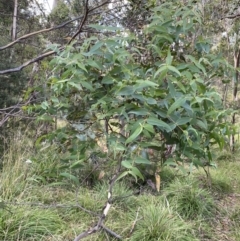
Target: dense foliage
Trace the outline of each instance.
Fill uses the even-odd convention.
[[[223,109],[221,97],[209,84],[220,67],[232,72],[232,68],[223,58],[210,53],[210,43],[202,38],[197,39],[194,43],[190,43],[191,35],[201,24],[199,13],[190,6],[176,6],[170,2],[154,8],[148,22],[139,33],[134,34],[121,27],[110,27],[95,25],[90,26],[102,32],[112,31],[111,37],[100,36],[87,38],[82,45],[73,44],[55,57],[51,62],[54,69],[48,84],[51,89],[50,99],[42,103],[44,114],[40,119],[47,119],[52,116],[60,116],[68,121],[75,130],[65,127],[54,135],[69,154],[68,158],[74,161],[74,157],[79,153],[77,163],[84,162],[96,147],[100,140],[107,150],[106,157],[109,162],[116,165],[120,162],[127,170],[123,172],[122,176],[129,174],[143,178],[138,166],[150,163],[148,156],[149,150],[154,150],[158,157],[154,162],[157,171],[161,165],[173,165],[183,169],[183,163],[198,166],[205,166],[212,165],[211,146],[218,144],[221,149],[225,144],[225,136],[231,134],[231,130],[226,120],[229,111]],[[174,147],[175,151],[167,153],[169,147]]]

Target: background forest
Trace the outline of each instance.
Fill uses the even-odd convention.
[[[12,241],[55,240],[162,240],[166,241],[191,240],[240,240],[240,214],[239,107],[238,90],[240,63],[239,33],[240,27],[240,2],[219,0],[185,1],[165,0],[56,0],[52,2],[35,0],[0,0],[0,124],[0,194],[0,240]]]

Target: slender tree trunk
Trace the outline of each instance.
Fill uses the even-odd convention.
[[[12,41],[16,40],[17,36],[17,12],[18,4],[18,0],[14,0],[14,7],[13,20],[12,35]]]
[[[237,105],[238,97],[237,98],[238,91],[238,87],[239,75],[239,71],[237,69],[240,65],[240,49],[238,46],[238,48],[234,53],[234,61],[235,75],[233,79],[233,103],[234,105],[234,101]],[[232,134],[230,142],[231,149],[234,153],[235,149],[235,139],[234,134]],[[236,115],[237,114],[233,113],[232,118],[232,124],[234,125],[236,122]]]

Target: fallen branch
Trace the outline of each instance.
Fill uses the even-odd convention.
[[[138,218],[140,207],[138,207],[135,220],[134,221],[132,225],[131,229],[129,233],[129,237],[131,235],[134,229],[136,224],[139,219]]]

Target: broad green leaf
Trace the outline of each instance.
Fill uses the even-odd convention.
[[[152,125],[145,123],[144,125],[143,123],[143,128],[152,133],[155,133],[155,131]]]
[[[120,143],[117,143],[114,147],[115,150],[120,151],[126,151],[126,147]]]
[[[142,174],[137,167],[132,167],[132,170],[130,172],[131,175],[131,172],[135,174],[135,175],[139,177],[143,180],[144,180],[144,178]]]
[[[197,119],[193,124],[197,125],[197,126],[206,131],[208,130],[208,127],[206,121],[205,123],[201,120]]]
[[[81,85],[87,89],[93,91],[94,90],[91,84],[89,83],[84,80],[80,80]]]
[[[115,94],[119,95],[123,95],[124,97],[124,95],[128,96],[133,94],[134,92],[134,88],[131,86],[126,86],[122,88]]]
[[[147,99],[146,97],[146,101],[149,105],[153,105],[157,104],[157,102],[154,98],[148,97]]]
[[[104,43],[100,41],[98,42],[92,47],[88,53],[91,54],[92,54],[97,50],[100,48],[101,48],[101,47],[103,44]],[[89,63],[88,61],[87,63]]]
[[[158,119],[154,117],[150,117],[147,119],[147,123],[154,126],[154,125],[159,127],[168,132],[172,131],[171,130],[170,126],[166,123],[161,120]]]
[[[124,171],[123,173],[119,175],[119,177],[115,180],[117,181],[129,174],[129,171]]]
[[[99,70],[103,70],[103,67],[99,62],[91,60],[90,58],[87,62],[87,64],[93,67],[98,69]]]
[[[145,164],[150,165],[151,163],[148,159],[139,157],[136,157],[136,159],[134,159],[134,162],[137,164]]]
[[[84,166],[83,163],[85,161],[82,160],[78,160],[80,161],[77,161],[70,165],[70,168],[73,169],[77,169]]]
[[[144,88],[151,87],[155,87],[159,86],[159,85],[151,81],[147,80],[137,80],[137,82],[134,86],[134,88],[136,91],[140,91],[144,89]]]
[[[168,66],[164,64],[156,71],[155,75],[154,73],[154,77],[155,79],[157,75],[158,76],[161,72],[167,73],[168,69]]]
[[[172,98],[176,98],[176,92],[173,84],[171,80],[168,80],[168,86],[169,92]]]
[[[174,160],[173,158],[169,158],[164,162],[164,166],[170,166],[177,167],[178,165]]]
[[[168,51],[167,58],[166,59],[166,63],[167,65],[171,65],[172,63],[173,56],[172,58],[171,53],[169,49]]]
[[[127,144],[133,141],[142,133],[143,127],[142,125],[139,125],[136,129],[127,139],[125,143]]]
[[[69,81],[68,84],[69,85],[74,87],[79,90],[82,90],[82,88],[80,84],[78,83],[74,83],[76,82]]]
[[[150,113],[144,108],[136,108],[136,109],[129,111],[128,114],[143,115],[147,115]]]
[[[175,101],[169,108],[167,112],[167,115],[169,115],[178,108],[181,107],[182,107],[182,106],[186,101],[187,100],[183,97],[184,98],[180,98]]]
[[[114,82],[114,78],[108,75],[106,76],[104,76],[102,80],[102,84],[113,84]]]
[[[183,117],[179,118],[176,122],[176,125],[183,125],[190,122],[192,119],[193,118],[187,117]]]
[[[72,181],[76,183],[74,184],[80,184],[79,181],[79,179],[75,176],[69,173],[65,173],[67,172],[63,173],[60,173],[59,175],[66,178],[71,180]]]
[[[168,70],[169,70],[175,73],[180,76],[181,76],[181,73],[177,70],[178,69],[173,66],[167,66]]]
[[[132,171],[128,171],[128,174],[131,174],[135,179],[137,183],[137,175]]]
[[[87,73],[88,73],[87,69],[85,67],[82,63],[78,62],[77,61],[77,66],[81,69],[85,71]]]
[[[132,167],[132,162],[128,160],[125,160],[121,162],[121,165],[125,167],[126,168],[131,169]]]

